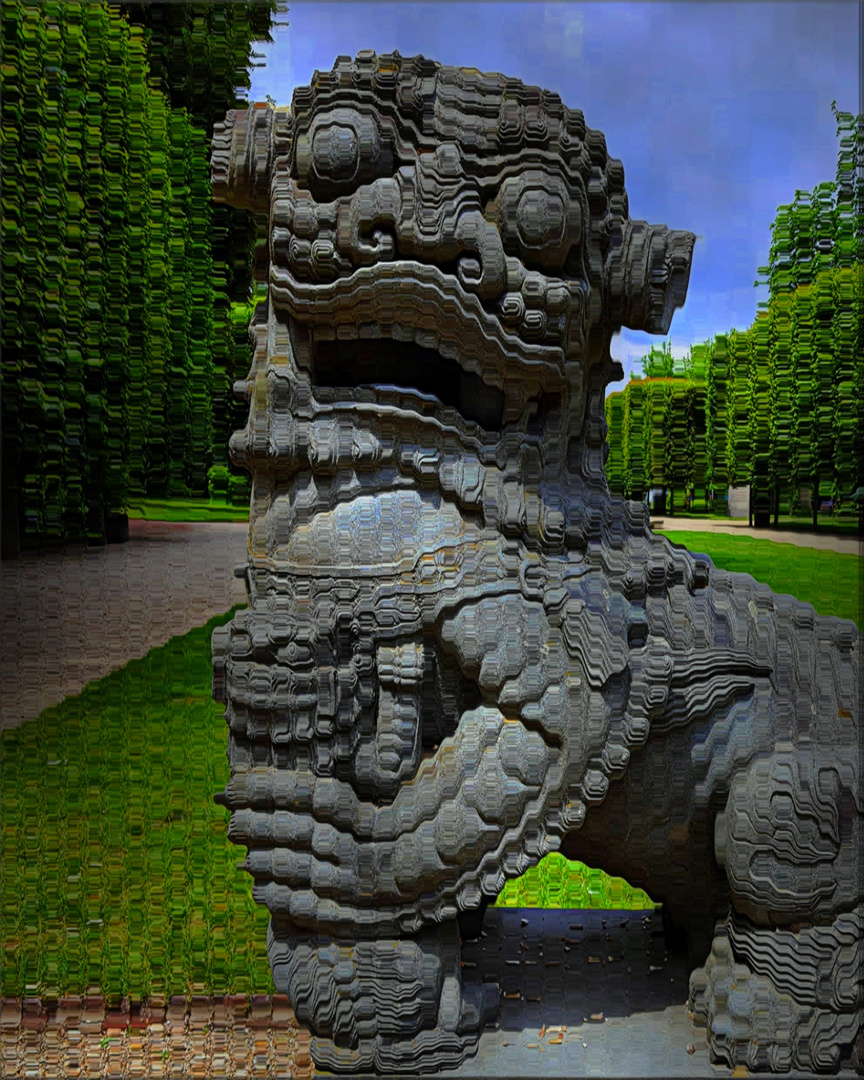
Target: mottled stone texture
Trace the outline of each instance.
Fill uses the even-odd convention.
[[[274,980],[313,1031],[312,1058],[327,1070],[433,1069],[461,1061],[498,1008],[497,987],[462,987],[459,939],[510,878],[556,848],[645,886],[685,934],[693,966],[692,1009],[706,1021],[715,1058],[762,1068],[828,1069],[862,1059],[858,630],[650,533],[646,508],[610,495],[604,477],[604,387],[622,374],[608,347],[619,326],[664,334],[686,294],[694,236],[629,219],[622,164],[607,156],[604,138],[555,95],[501,76],[365,51],[295,91],[291,111],[260,106],[230,114],[214,135],[213,186],[217,199],[270,214],[269,300],[255,324],[247,427],[232,437],[231,455],[253,473],[246,610],[213,636],[214,694],[227,703],[231,778],[220,800],[231,809],[230,837],[247,848],[255,898],[272,911],[269,944]]]

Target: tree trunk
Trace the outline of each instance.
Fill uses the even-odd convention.
[[[819,474],[814,475],[811,499],[812,507],[812,522],[814,531],[817,527],[818,522],[819,500]]]
[[[753,487],[751,482],[748,489],[748,528],[753,528],[753,516],[752,493]]]
[[[20,517],[17,488],[10,484],[4,483],[2,493],[2,559],[17,558],[21,555],[20,524]]]
[[[774,492],[774,526],[777,527],[779,522],[779,510],[780,488],[779,478],[775,479]]]

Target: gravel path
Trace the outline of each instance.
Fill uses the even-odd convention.
[[[47,1007],[37,998],[3,999],[0,1009],[0,1077],[51,1080],[66,1078],[129,1080],[223,1080],[254,1077],[283,1079],[312,1077],[314,1070],[309,1053],[310,1033],[299,1027],[285,995],[259,996],[234,995],[222,998],[173,998],[168,1002],[151,1002],[145,1009],[140,1006],[109,1009],[101,997],[67,997]]]
[[[176,523],[130,520],[130,542],[57,554],[32,554],[0,564],[0,728],[12,727],[37,716],[48,707],[81,690],[89,681],[101,678],[177,635],[182,635],[245,600],[245,583],[233,576],[233,566],[246,561],[248,523]]]
[[[668,530],[680,530],[723,533],[733,535],[740,535],[782,543],[789,543],[794,545],[857,555],[864,555],[864,545],[857,536],[840,536],[815,532],[804,532],[767,528],[750,528],[746,521],[679,517],[675,516],[651,517],[651,529]]]
[[[731,1070],[711,1067],[704,1030],[693,1026],[686,1003],[689,989],[685,957],[667,952],[661,914],[629,911],[513,910],[491,908],[485,913],[483,938],[463,944],[464,980],[495,977],[502,992],[499,1028],[483,1032],[477,1056],[441,1076],[497,1078],[537,1076],[577,1077],[610,1075],[642,1077],[731,1076]]]

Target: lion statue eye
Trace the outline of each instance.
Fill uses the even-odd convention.
[[[528,247],[560,243],[566,220],[566,211],[564,202],[560,195],[540,188],[523,191],[516,209],[516,224],[519,236],[523,244]]]
[[[300,186],[308,188],[318,201],[330,201],[341,195],[351,194],[360,185],[369,183],[377,178],[392,175],[394,157],[390,139],[383,136],[377,117],[349,108],[335,108],[313,117],[308,127],[296,133],[294,147],[295,153],[293,174]]]
[[[560,177],[541,170],[526,170],[519,175],[505,178],[488,212],[498,225],[505,251],[520,258],[526,266],[549,272],[561,272],[572,247],[580,244],[583,230],[583,191],[570,191]]]
[[[318,179],[329,179],[337,182],[341,180],[350,181],[355,177],[359,160],[359,148],[356,133],[351,127],[335,124],[334,125],[317,129],[312,144],[312,169]]]

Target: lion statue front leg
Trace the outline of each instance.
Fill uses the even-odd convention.
[[[425,929],[415,936],[350,942],[304,930],[273,916],[268,935],[268,949],[275,985],[289,996],[299,1021],[314,1031],[312,1050],[317,1066],[333,1072],[438,1070],[456,1066],[475,1048],[483,1025],[498,1018],[499,994],[497,983],[462,985],[459,928],[454,919]]]
[[[291,999],[298,1017],[314,1032],[313,1053],[321,1067],[346,1070],[407,1068],[438,1069],[459,1063],[476,1045],[481,1028],[499,1015],[498,986],[492,982],[463,986],[459,942],[469,917],[498,893],[505,880],[501,862],[517,874],[549,850],[544,809],[563,782],[562,754],[539,724],[528,727],[517,718],[526,695],[539,696],[562,681],[561,664],[546,658],[528,615],[542,620],[543,610],[516,592],[472,605],[444,596],[427,615],[430,631],[365,649],[349,634],[340,634],[339,600],[322,588],[322,601],[305,612],[287,595],[279,618],[271,601],[256,620],[255,609],[213,635],[218,676],[229,682],[232,777],[220,800],[232,810],[228,837],[250,848],[245,867],[254,877],[253,895],[273,912],[268,944],[275,985]],[[368,609],[373,638],[394,629],[405,637],[402,623],[386,627],[385,608],[370,602]],[[411,775],[385,806],[370,800],[377,786],[392,790],[403,766]],[[507,703],[510,720],[496,707],[476,702],[483,690]],[[337,775],[315,774],[322,743]],[[357,612],[359,590],[343,590],[346,613]],[[256,743],[256,715],[266,715],[267,740]],[[461,717],[455,732],[447,735],[445,720],[452,709]],[[416,749],[424,740],[441,742],[421,758]],[[389,589],[376,580],[371,587],[386,600]],[[383,514],[401,507],[398,500],[378,506]],[[489,569],[498,561],[495,551],[481,563]],[[470,694],[472,673],[479,682]]]

